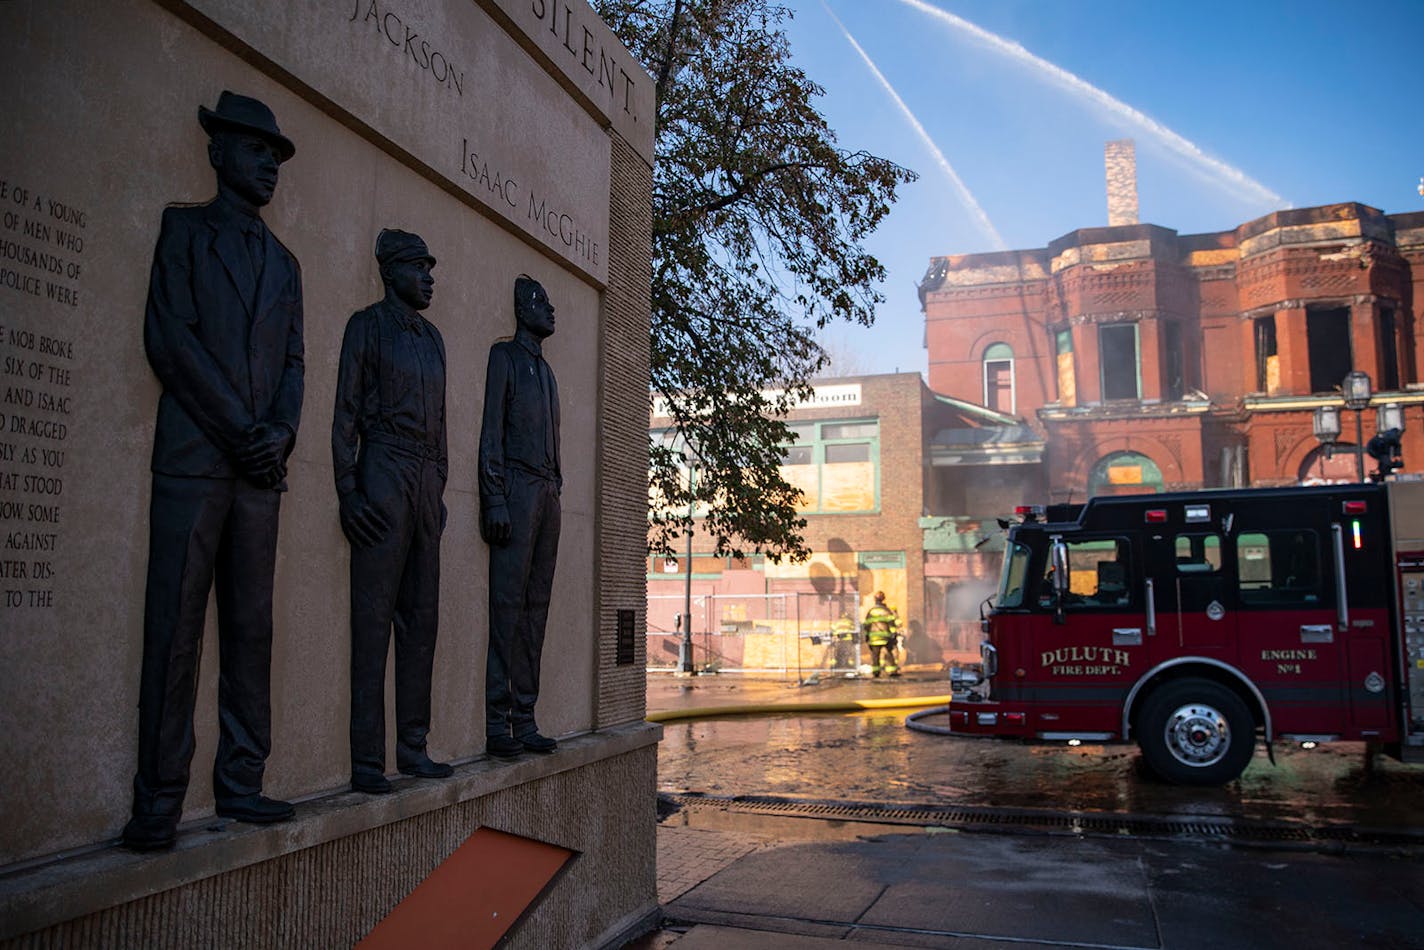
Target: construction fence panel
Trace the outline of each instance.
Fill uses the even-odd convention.
[[[653,670],[676,670],[683,637],[690,638],[693,668],[698,671],[759,671],[779,673],[798,680],[815,671],[832,669],[837,660],[846,668],[848,650],[843,646],[838,654],[832,636],[832,626],[843,614],[854,621],[859,611],[859,598],[856,594],[829,595],[801,592],[693,596],[689,605],[686,595],[650,595],[648,599],[648,669]],[[684,632],[682,616],[690,607],[691,623]]]

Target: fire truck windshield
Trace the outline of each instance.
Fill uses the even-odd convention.
[[[1030,549],[1021,543],[1012,540],[1007,542],[1000,585],[996,605],[1000,608],[1017,608],[1024,606],[1026,585],[1029,575]]]

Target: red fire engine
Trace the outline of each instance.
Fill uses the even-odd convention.
[[[1424,760],[1424,481],[1106,497],[1040,509],[1009,528],[999,590],[983,620],[982,675],[955,670],[950,716],[952,732],[1040,741],[1138,742],[1147,766],[1169,782],[1204,785],[1225,784],[1242,773],[1258,739],[1301,742],[1366,741],[1403,760]]]

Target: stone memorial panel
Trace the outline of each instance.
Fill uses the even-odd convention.
[[[609,147],[606,135],[523,50],[511,45],[487,13],[471,2],[452,3],[441,0],[264,0],[167,0],[179,13],[204,19],[291,73],[293,77],[388,143],[499,215],[501,220],[530,234],[600,284],[607,280]],[[617,68],[625,77],[630,58]],[[632,105],[631,79],[625,93]]]
[[[346,319],[382,292],[371,243],[381,226],[415,230],[440,251],[441,291],[431,309],[448,348],[449,522],[442,543],[441,631],[432,686],[431,755],[461,761],[482,751],[487,555],[479,537],[475,455],[488,348],[509,333],[509,289],[519,273],[535,274],[559,302],[561,331],[546,350],[564,394],[564,526],[542,678],[551,701],[540,726],[561,737],[593,727],[597,530],[598,350],[607,267],[610,142],[606,119],[579,102],[485,11],[467,0],[358,3],[110,0],[99,18],[86,0],[0,2],[0,84],[12,105],[0,150],[0,690],[5,698],[0,760],[24,765],[6,779],[0,865],[114,838],[125,821],[134,769],[154,414],[160,388],[143,350],[144,302],[164,207],[208,202],[215,187],[196,113],[227,88],[265,101],[297,148],[262,219],[301,264],[305,317],[305,398],[282,505],[275,585],[271,747],[264,792],[298,799],[348,784],[349,557],[332,488],[330,434],[341,337]],[[217,629],[211,604],[200,667],[196,750],[184,821],[213,814],[210,766],[216,745]]]

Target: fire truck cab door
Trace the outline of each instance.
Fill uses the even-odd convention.
[[[1113,735],[1120,729],[1121,705],[1135,679],[1146,671],[1146,633],[1140,559],[1133,537],[1127,532],[1076,534],[1063,542],[1063,567],[1068,570],[1068,583],[1055,594],[1056,568],[1051,559],[1040,585],[1038,607],[1045,614],[1058,608],[1060,620],[1038,626],[1023,674],[1022,685],[1046,706],[1044,732]]]
[[[1236,506],[1221,523],[1228,526],[1222,537],[1223,570],[1229,589],[1222,605],[1236,616],[1236,641],[1232,661],[1258,687],[1269,706],[1276,734],[1336,736],[1350,731],[1343,680],[1346,632],[1338,629],[1336,542],[1330,503],[1302,504],[1296,499],[1284,496]]]
[[[1235,586],[1227,570],[1224,555],[1225,546],[1220,530],[1210,525],[1185,525],[1175,529],[1152,535],[1147,544],[1149,574],[1153,580],[1157,630],[1150,646],[1150,660],[1153,666],[1184,655],[1202,655],[1235,663],[1238,616]]]

